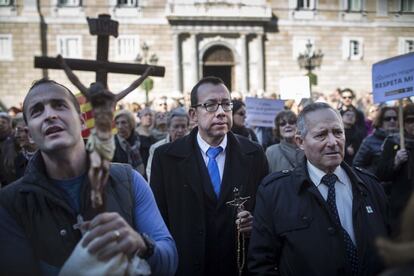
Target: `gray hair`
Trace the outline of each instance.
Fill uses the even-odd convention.
[[[334,108],[328,104],[323,102],[315,102],[317,103],[312,103],[304,107],[304,109],[299,113],[296,125],[297,127],[297,132],[296,134],[302,136],[300,137],[304,138],[309,130],[308,131],[307,125],[306,118],[309,113],[325,109],[330,109],[334,111],[337,115],[341,122],[342,123],[341,117],[338,110]]]
[[[189,116],[185,110],[184,108],[177,108],[172,110],[171,110],[168,115],[167,122],[167,128],[169,128],[171,124],[173,118],[176,117],[182,117],[187,119],[187,127],[189,124],[190,120]]]
[[[118,119],[119,117],[124,116],[127,120],[129,124],[130,128],[130,129],[134,130],[136,126],[136,122],[134,114],[128,110],[125,109],[117,111],[114,117],[114,121]]]

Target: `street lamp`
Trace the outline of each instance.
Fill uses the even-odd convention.
[[[309,39],[306,45],[306,51],[303,53],[299,54],[298,58],[297,58],[300,68],[308,71],[307,75],[309,78],[310,83],[310,87],[312,87],[312,85],[317,85],[317,78],[316,74],[311,73],[316,67],[320,67],[320,66],[322,62],[323,54],[321,50],[320,49],[316,52],[312,50],[312,44]],[[312,94],[312,90],[311,88],[311,92]]]
[[[149,64],[152,65],[156,65],[158,61],[158,59],[157,55],[153,53],[150,57],[149,54],[149,48],[148,44],[144,41],[141,46],[141,53],[138,53],[138,54],[135,60],[139,63]],[[152,78],[149,77],[144,80],[143,85],[144,90],[145,90],[146,101],[145,103],[147,107],[149,104],[149,93],[153,88],[153,82]]]

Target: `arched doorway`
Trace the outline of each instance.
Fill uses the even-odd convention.
[[[233,87],[234,63],[234,59],[233,54],[230,49],[224,46],[220,45],[215,45],[217,46],[213,46],[206,51],[203,57],[203,77],[208,76],[213,76],[218,77],[222,79],[229,90],[231,92]]]

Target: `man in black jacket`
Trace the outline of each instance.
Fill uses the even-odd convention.
[[[23,103],[25,120],[29,130],[29,134],[38,147],[38,151],[29,163],[24,176],[0,191],[0,275],[57,275],[81,238],[79,226],[90,231],[85,238],[83,244],[91,254],[106,262],[121,253],[131,257],[135,254],[148,261],[153,273],[157,275],[170,275],[175,272],[177,261],[174,243],[162,219],[147,183],[142,177],[129,166],[111,163],[108,182],[104,187],[105,205],[101,213],[93,217],[90,196],[91,190],[87,175],[89,164],[84,142],[81,135],[81,129],[85,126],[78,102],[68,88],[56,82],[45,79],[37,82],[31,87]],[[91,221],[81,223],[83,219]]]
[[[338,109],[340,110],[338,111],[344,112],[348,110],[355,110],[356,116],[355,126],[364,138],[367,134],[367,130],[365,124],[365,117],[363,112],[355,107],[353,104],[354,98],[355,100],[355,95],[354,91],[349,88],[344,88],[346,89],[341,90],[340,94],[341,96],[341,105]]]
[[[304,108],[297,120],[298,132],[296,136],[297,143],[304,151],[306,158],[302,165],[291,171],[285,171],[268,176],[259,187],[249,251],[248,266],[253,275],[327,275],[375,275],[383,268],[373,244],[375,238],[381,235],[387,235],[385,195],[375,178],[368,173],[352,169],[343,162],[345,141],[343,124],[337,111],[325,103],[315,103]]]
[[[238,266],[236,252],[236,223],[238,223],[241,234],[249,234],[251,230],[252,219],[251,212],[253,208],[258,185],[268,171],[267,161],[263,151],[260,146],[244,137],[234,135],[230,130],[232,125],[232,104],[230,94],[228,90],[220,79],[212,77],[206,77],[198,82],[191,92],[191,103],[190,116],[197,124],[190,134],[171,143],[159,147],[154,153],[150,183],[162,215],[176,242],[179,258],[178,275],[238,275]],[[225,203],[234,199],[233,188],[238,188],[242,197],[251,196],[245,205],[246,211],[239,212]],[[217,157],[208,157],[210,151],[218,149]],[[243,262],[241,257],[239,265]]]

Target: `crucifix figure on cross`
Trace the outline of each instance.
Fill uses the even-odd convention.
[[[111,20],[109,15],[99,15],[99,19],[92,19],[88,18],[90,33],[98,36],[97,60],[64,59],[60,54],[57,58],[41,57],[35,57],[35,67],[39,68],[56,69],[63,69],[69,79],[76,88],[78,88],[91,104],[95,120],[95,127],[88,139],[86,147],[89,153],[90,165],[88,176],[91,186],[91,196],[92,206],[97,214],[104,210],[104,195],[103,190],[109,176],[109,167],[115,150],[115,146],[112,135],[112,126],[113,114],[117,102],[123,98],[139,86],[149,75],[156,76],[163,76],[165,71],[165,67],[136,64],[116,63],[108,62],[109,36],[118,37],[118,22]],[[134,74],[142,75],[128,87],[122,91],[115,94],[110,91],[107,86],[107,72]],[[72,70],[96,71],[96,82],[91,84],[88,89],[73,72]]]

